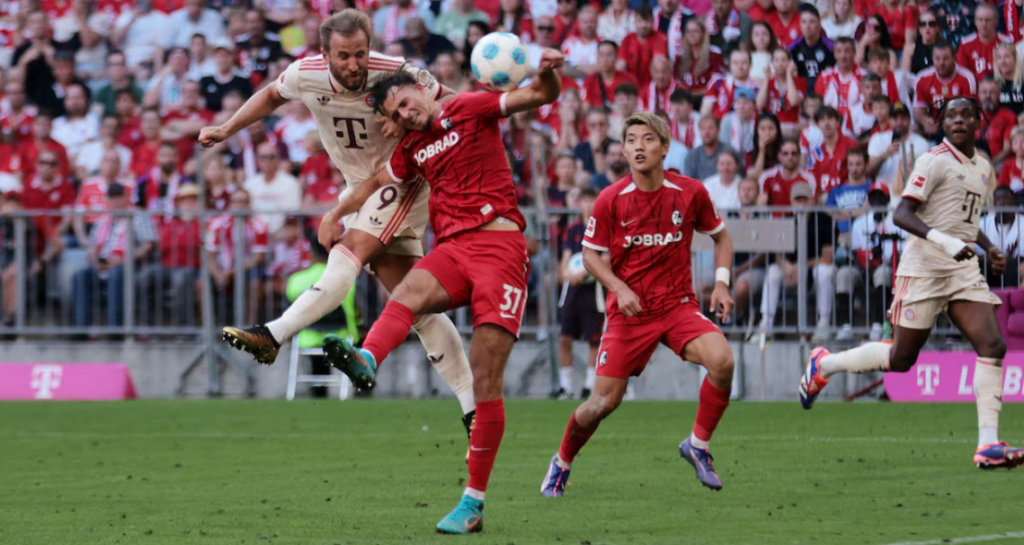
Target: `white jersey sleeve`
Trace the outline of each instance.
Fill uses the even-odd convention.
[[[295,100],[300,98],[299,83],[299,72],[302,60],[292,62],[289,66],[279,77],[276,82],[277,90],[281,97],[287,100]]]

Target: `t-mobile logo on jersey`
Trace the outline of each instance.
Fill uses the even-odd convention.
[[[352,149],[364,149],[359,144],[359,140],[366,140],[369,136],[364,132],[356,133],[356,123],[360,125],[362,131],[366,131],[366,120],[359,118],[354,118],[334,117],[333,121],[336,128],[341,130],[336,131],[336,137],[343,140],[347,138],[347,143],[344,147]],[[344,128],[338,126],[340,122],[344,122]]]
[[[940,366],[936,364],[919,364],[917,367],[917,385],[922,388],[921,395],[935,395],[935,387],[939,385],[939,380]]]
[[[682,238],[682,232],[678,231],[674,233],[635,235],[625,237],[624,247],[628,248],[632,246],[644,246],[646,247],[667,245],[674,242],[680,242]]]
[[[429,159],[445,151],[458,143],[460,139],[458,133],[453,131],[447,134],[441,139],[429,144],[415,153],[414,156],[418,166],[420,166]]]
[[[30,387],[36,391],[35,399],[53,399],[53,391],[60,387],[62,375],[62,365],[50,365],[36,365],[32,367]]]

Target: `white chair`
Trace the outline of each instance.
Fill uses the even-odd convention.
[[[286,399],[290,401],[295,398],[296,387],[298,383],[309,383],[315,386],[326,386],[337,385],[339,389],[338,399],[342,401],[348,399],[351,388],[351,383],[347,376],[332,367],[331,374],[323,375],[300,375],[298,371],[299,361],[302,356],[320,356],[324,354],[321,347],[311,348],[300,348],[298,336],[291,341],[289,371]]]

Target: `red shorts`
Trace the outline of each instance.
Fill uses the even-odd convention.
[[[600,345],[596,371],[597,375],[618,378],[627,378],[640,375],[652,356],[659,342],[664,344],[675,353],[681,356],[687,343],[707,333],[721,333],[720,329],[701,312],[697,303],[692,301],[680,305],[670,312],[640,323],[635,323],[634,319],[627,320],[621,313],[610,316]]]
[[[522,233],[517,231],[472,231],[457,235],[444,241],[417,263],[416,268],[425,270],[435,277],[451,298],[451,310],[470,304],[474,328],[484,324],[492,324],[502,327],[518,338],[526,304],[530,262],[525,239]]]

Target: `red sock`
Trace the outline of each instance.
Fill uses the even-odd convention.
[[[693,431],[696,438],[705,441],[709,441],[724,413],[729,404],[730,389],[720,389],[711,384],[706,376],[700,389],[699,403]]]
[[[575,457],[581,449],[587,442],[596,430],[597,426],[590,430],[586,430],[581,427],[576,420],[574,411],[568,423],[559,451],[559,458],[566,463],[572,463]]]
[[[468,466],[469,476],[468,487],[482,492],[486,489],[505,428],[505,412],[503,399],[476,403],[476,420],[471,434]]]
[[[391,301],[386,306],[383,312],[371,328],[363,344],[363,348],[369,351],[375,357],[378,368],[386,357],[406,340],[415,318],[410,309],[403,304]]]

